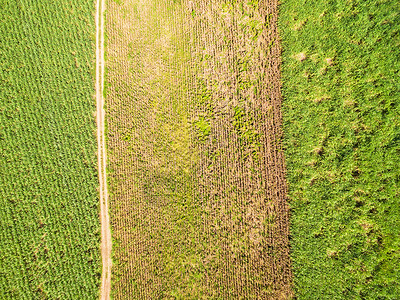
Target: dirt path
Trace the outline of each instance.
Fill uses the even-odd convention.
[[[102,267],[101,288],[100,299],[110,299],[111,275],[111,268],[112,264],[111,255],[111,250],[112,246],[111,242],[111,234],[109,222],[108,205],[108,194],[106,180],[106,162],[105,127],[104,121],[105,117],[103,92],[104,86],[104,22],[103,18],[104,14],[105,6],[104,0],[97,0],[96,19],[96,95],[97,111],[96,115],[97,129],[98,153],[98,163],[100,190],[100,208],[101,230],[101,245]]]

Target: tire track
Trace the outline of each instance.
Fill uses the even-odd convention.
[[[97,130],[98,154],[98,172],[100,188],[100,208],[101,230],[101,245],[102,269],[100,299],[110,299],[111,277],[111,265],[112,267],[111,252],[112,245],[108,209],[108,195],[106,175],[106,164],[107,160],[106,153],[105,128],[105,117],[103,91],[104,89],[104,68],[105,64],[104,57],[104,20],[105,0],[97,0],[96,7],[96,102],[97,110],[96,114]]]

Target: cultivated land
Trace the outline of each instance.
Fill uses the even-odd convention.
[[[283,0],[278,9],[277,0],[209,0],[205,1],[173,0],[107,0],[106,29],[102,20],[106,0],[88,1],[69,0],[45,1],[0,1],[0,299],[105,299],[111,294],[117,299],[345,299],[400,299],[400,218],[399,199],[400,157],[399,84],[400,56],[400,2],[392,0],[301,1]],[[108,224],[113,228],[113,263],[111,272],[111,235]],[[281,93],[281,55],[283,59],[283,105]],[[283,57],[280,47],[277,25],[283,40]],[[103,52],[107,55],[107,70],[104,70]],[[109,206],[107,200],[107,179],[110,192]],[[103,30],[107,37],[103,47]]]
[[[400,112],[399,108],[400,88],[399,74],[400,66],[400,3],[396,1],[307,1],[285,0],[280,7],[280,26],[283,39],[283,70],[285,153],[287,161],[292,213],[291,224],[291,248],[295,279],[295,292],[299,299],[400,299],[400,212],[399,207],[400,189],[399,185],[400,169]]]
[[[112,291],[115,299],[131,298],[140,299],[286,299],[292,296],[288,238],[288,214],[283,153],[280,144],[281,132],[280,97],[280,50],[276,33],[277,2],[237,1],[129,1],[108,1],[106,23],[107,45],[106,110],[107,114],[110,206],[113,237],[113,256]]]
[[[94,89],[95,30],[94,19],[95,5],[90,1],[61,0],[57,1],[1,1],[0,18],[0,204],[0,299],[97,299],[99,294],[100,274],[100,236],[98,187],[94,114],[95,110]]]

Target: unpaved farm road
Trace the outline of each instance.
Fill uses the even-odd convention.
[[[96,7],[96,104],[97,110],[96,115],[97,131],[98,153],[98,172],[100,188],[100,208],[101,230],[101,245],[102,269],[100,299],[110,299],[111,277],[111,265],[112,267],[111,252],[112,245],[108,209],[108,195],[106,177],[106,146],[104,124],[105,117],[103,91],[104,87],[104,21],[103,19],[105,7],[105,0],[97,0]]]

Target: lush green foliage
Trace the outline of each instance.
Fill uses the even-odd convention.
[[[10,1],[0,0],[0,8],[0,206],[0,299],[94,299],[98,297],[100,267],[98,206],[95,126],[93,114],[95,109],[94,92],[94,15],[95,7],[92,1],[63,0],[53,1]]]
[[[318,0],[314,1],[284,0],[280,8],[280,29],[283,40],[283,77],[285,134],[286,152],[292,211],[291,240],[296,290],[299,299],[400,299],[400,212],[399,208],[400,144],[399,98],[400,94],[399,72],[400,68],[400,4],[397,0],[368,1],[362,0],[334,1]]]

